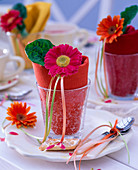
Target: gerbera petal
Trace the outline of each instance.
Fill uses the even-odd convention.
[[[26,122],[28,122],[35,121],[37,117],[33,117],[29,118],[27,116],[27,120],[23,121]]]
[[[30,111],[31,107],[29,106],[30,107],[26,108],[26,113],[28,113]]]
[[[37,112],[34,112],[30,113],[26,116],[29,116],[30,117],[35,115],[36,113]]]
[[[56,54],[53,50],[52,52],[52,49],[49,50],[49,55],[48,55],[50,59],[52,55],[52,58],[56,58],[55,59],[58,57],[57,52]],[[54,48],[54,47],[53,46],[53,48]]]
[[[19,128],[23,125],[21,124],[16,124],[16,127]]]
[[[61,50],[62,44],[60,45],[52,48],[54,49],[55,47],[56,51],[57,56],[59,56],[61,55]],[[52,49],[51,50],[52,52]]]
[[[57,75],[58,74],[58,70],[59,66],[55,65],[53,66],[49,69],[49,75],[51,75],[53,77]]]
[[[72,58],[76,56],[76,55],[80,57],[82,57],[82,53],[79,52],[77,48],[74,49],[70,52],[69,57]]]
[[[70,55],[73,49],[73,47],[68,45],[68,47],[65,53],[69,58],[70,56]],[[66,43],[66,45],[67,45],[67,44]]]
[[[13,121],[11,125],[14,125],[16,123],[14,122]]]
[[[108,22],[112,22],[112,18],[109,14],[107,17],[107,19],[110,21]]]
[[[53,60],[54,59],[49,60],[51,59],[47,60],[46,58],[45,63],[45,68],[49,69],[54,65],[56,65],[56,60],[55,59]]]
[[[13,119],[10,117],[6,117],[7,120],[11,121]]]
[[[113,25],[119,24],[120,16],[121,15],[116,15],[118,16],[114,16],[113,21]]]
[[[101,24],[102,24],[104,28],[108,29],[111,25],[112,27],[112,21],[107,20],[109,19],[104,19]]]

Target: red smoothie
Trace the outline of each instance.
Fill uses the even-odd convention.
[[[138,52],[137,54],[121,55],[106,53],[105,54],[105,58],[107,71],[109,83],[111,94],[116,95],[114,96],[126,97],[134,94],[137,88],[138,82]]]
[[[84,105],[87,92],[88,86],[84,86],[86,87],[74,90],[65,90],[66,111],[66,135],[71,135],[76,133],[80,130],[82,123],[82,116],[84,116]],[[52,123],[51,127],[53,131],[56,135],[60,135],[62,134],[63,122],[63,113],[62,106],[61,93],[58,89],[56,92],[54,104],[53,111]],[[41,102],[42,111],[43,115],[43,119],[45,120],[45,116],[46,98],[46,91],[40,88],[39,87],[39,91]]]

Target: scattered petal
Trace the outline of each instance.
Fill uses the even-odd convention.
[[[50,146],[45,149],[47,150],[51,149],[56,145],[50,145]]]
[[[55,145],[60,145],[62,143],[60,142]]]
[[[64,150],[65,149],[67,148],[62,144],[61,144],[60,148]]]
[[[112,100],[108,99],[110,100],[106,100],[103,102],[108,103],[112,103]]]
[[[72,156],[73,153],[69,153],[69,156]]]
[[[3,142],[5,141],[5,138],[0,138],[0,141]]]
[[[16,132],[9,132],[9,134],[14,135],[20,135]]]

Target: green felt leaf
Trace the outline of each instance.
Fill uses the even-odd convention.
[[[27,11],[25,6],[21,3],[18,3],[14,5],[12,9],[14,9],[20,11],[20,18],[21,16],[24,20],[27,16]]]
[[[22,20],[22,25],[17,25],[17,29],[22,32],[25,28],[25,25],[23,21]]]
[[[12,9],[17,10],[20,12],[20,18],[21,16],[24,20],[27,16],[27,11],[25,6],[21,3],[18,3],[14,5]],[[25,27],[24,21],[22,21],[22,25],[17,25],[17,28],[23,37],[24,36],[27,35],[23,33],[27,31],[25,31],[26,25]]]
[[[23,21],[22,20],[22,25],[17,25],[17,28],[22,36],[23,37],[27,36],[28,34],[26,31],[26,27]]]
[[[18,3],[16,4],[11,8],[19,11],[20,11],[20,18],[21,16],[24,20],[27,16],[27,11],[25,6],[21,3]]]
[[[138,11],[138,6],[136,5],[132,5],[134,6],[131,6],[125,9],[125,11],[121,12],[121,18],[124,18],[123,31],[124,34],[126,29],[126,28],[128,24],[130,24],[132,20],[136,15]]]
[[[29,59],[33,62],[41,65],[44,66],[44,58],[46,54],[49,50],[49,49],[53,48],[54,45],[48,40],[44,39],[38,39],[34,41],[26,46],[25,49],[27,55]]]

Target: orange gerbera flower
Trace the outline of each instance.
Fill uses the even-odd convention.
[[[101,35],[101,37],[100,41],[103,40],[107,40],[104,42],[108,43],[112,43],[114,39],[116,41],[117,41],[116,38],[118,37],[123,33],[122,29],[123,29],[124,18],[120,19],[120,15],[114,16],[112,20],[112,18],[109,14],[106,19],[105,17],[100,23],[99,25],[98,23],[97,33],[96,31],[97,35]]]
[[[33,112],[29,114],[27,113],[29,112],[31,107],[29,106],[28,108],[26,103],[25,102],[23,106],[22,102],[18,103],[20,102],[13,102],[15,103],[11,103],[11,107],[8,107],[7,112],[7,114],[10,116],[6,117],[7,120],[12,121],[12,125],[16,124],[16,127],[19,128],[22,126],[26,127],[24,128],[30,127],[34,127],[35,125],[36,120],[37,122],[36,118],[37,118],[35,115],[36,112]]]

